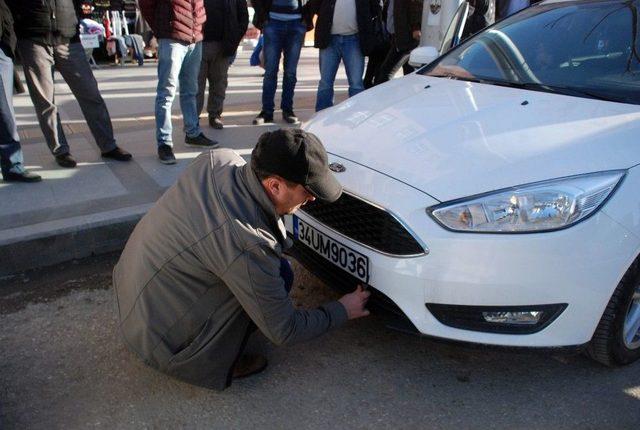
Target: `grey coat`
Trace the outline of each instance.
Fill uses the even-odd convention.
[[[289,245],[283,223],[250,166],[232,150],[222,149],[205,153],[196,158],[179,179],[148,212],[135,228],[114,270],[113,280],[117,301],[121,332],[127,346],[149,365],[184,381],[213,389],[223,389],[229,385],[232,367],[243,346],[251,321],[275,344],[288,344],[313,338],[345,322],[347,318],[346,309],[338,302],[332,302],[313,310],[297,310],[292,305],[279,272],[282,250]]]

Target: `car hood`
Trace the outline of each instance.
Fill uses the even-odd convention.
[[[318,114],[306,125],[306,129],[318,135],[330,153],[376,170],[418,189],[441,201],[445,201],[518,185],[577,174],[627,168],[640,163],[640,106],[431,77],[413,74],[366,91]]]

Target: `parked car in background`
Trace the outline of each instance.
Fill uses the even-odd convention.
[[[337,288],[352,289],[358,282],[369,286],[380,301],[404,316],[418,333],[443,339],[517,347],[584,347],[595,360],[611,365],[631,363],[640,357],[640,144],[640,49],[637,38],[639,0],[547,0],[491,26],[410,75],[376,87],[316,115],[305,127],[320,137],[329,152],[331,167],[345,187],[345,194],[334,204],[314,202],[286,221],[295,242],[295,253],[305,266]]]

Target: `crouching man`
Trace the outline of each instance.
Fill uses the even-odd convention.
[[[226,149],[212,150],[199,156],[138,224],[130,238],[114,270],[113,281],[118,306],[120,330],[127,346],[149,365],[169,375],[196,385],[219,390],[229,387],[233,379],[259,372],[266,367],[266,358],[242,355],[247,338],[256,327],[277,345],[309,340],[343,324],[346,320],[368,315],[365,305],[370,294],[360,288],[336,301],[311,310],[295,309],[288,295],[293,276],[288,261],[282,258],[282,251],[290,245],[281,217],[316,199],[335,202],[343,190],[328,168],[326,152],[316,136],[296,128],[264,133],[259,139],[248,165],[235,152]]]

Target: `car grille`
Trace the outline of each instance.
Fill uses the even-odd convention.
[[[351,239],[359,243],[384,253],[400,256],[408,256],[424,254],[425,250],[402,225],[399,221],[388,212],[356,197],[344,192],[336,202],[330,203],[324,203],[317,200],[306,205],[301,210],[323,224]]]

